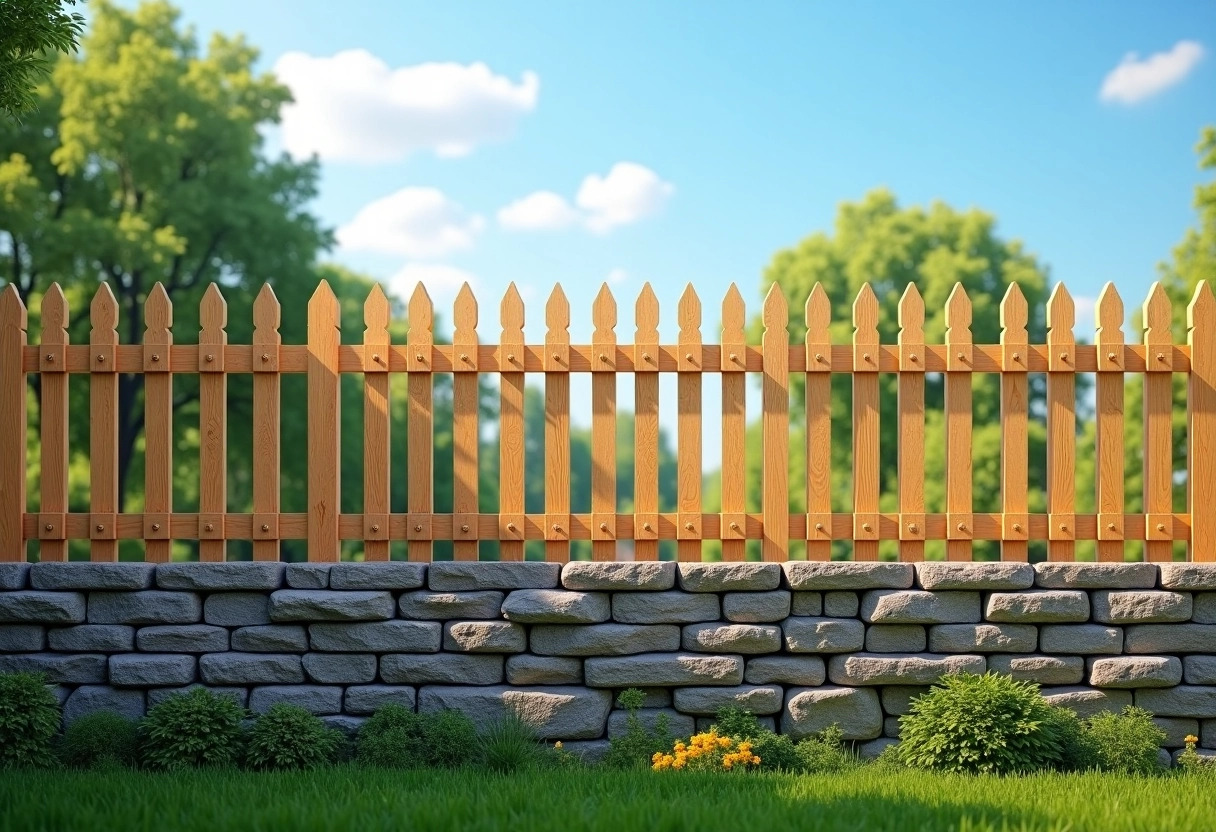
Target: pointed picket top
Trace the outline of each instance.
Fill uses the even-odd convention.
[[[817,282],[812,289],[804,305],[804,320],[806,327],[806,341],[808,345],[830,343],[830,335],[831,303],[821,283]]]
[[[1187,309],[1188,342],[1193,344],[1197,328],[1200,336],[1206,335],[1210,339],[1216,331],[1216,296],[1207,280],[1201,280],[1197,283],[1195,291]]]
[[[310,318],[314,312],[326,318],[332,318],[336,325],[340,318],[340,307],[337,299],[327,280],[321,279],[318,284],[308,303]]]
[[[898,321],[900,328],[898,339],[898,344],[924,344],[924,337],[925,307],[923,299],[915,284],[910,282],[901,297],[898,309]]]
[[[736,284],[732,282],[729,287],[722,304],[722,344],[741,344],[745,342],[746,312],[744,300]]]
[[[1075,344],[1073,329],[1075,322],[1075,304],[1070,294],[1063,283],[1057,283],[1051,294],[1047,303],[1047,344]]]
[[[407,341],[412,344],[428,344],[433,343],[433,332],[434,318],[433,303],[423,284],[419,282],[415,286],[408,305],[408,317],[409,327]]]
[[[165,338],[169,335],[173,322],[173,312],[172,303],[161,282],[157,282],[147,296],[145,300],[144,317],[146,329],[145,341],[152,343],[163,343]],[[44,300],[44,325],[46,306]]]
[[[469,284],[464,282],[454,302],[453,327],[453,344],[477,344],[478,304]]]
[[[635,324],[636,328],[635,339],[637,343],[658,343],[659,304],[650,282],[645,282],[635,304]]]
[[[276,333],[281,323],[281,308],[278,300],[270,284],[266,283],[258,293],[253,306],[253,320],[256,334]]]
[[[762,306],[762,322],[766,332],[779,331],[788,332],[789,321],[788,314],[788,305],[784,294],[779,284],[775,282],[770,285]]]
[[[615,341],[615,335],[613,331],[617,323],[617,304],[606,282],[602,285],[593,302],[592,311],[592,319],[594,330],[592,338],[594,343]]]
[[[216,283],[212,283],[205,292],[200,302],[199,320],[202,333],[217,336],[221,335],[227,323],[227,305]]]
[[[69,311],[67,302],[60,285],[56,282],[51,285],[44,294],[41,305],[42,343],[66,343],[66,330],[69,323]]]
[[[972,304],[962,284],[957,282],[946,300],[944,320],[946,325],[945,344],[964,344],[972,342],[972,335],[970,329],[972,322]]]
[[[108,283],[101,282],[92,300],[90,307],[91,335],[99,335],[115,332],[118,321],[118,305],[114,295]]]
[[[877,328],[879,316],[879,306],[877,297],[869,283],[865,283],[861,288],[853,305],[854,344],[877,344],[879,340]]]
[[[379,334],[387,332],[391,317],[390,306],[388,299],[379,283],[375,283],[364,303],[365,334]]]
[[[546,305],[547,340],[568,343],[569,339],[568,329],[570,324],[570,308],[568,300],[560,284],[556,284]]]
[[[525,322],[525,307],[521,296],[514,282],[511,282],[506,291],[500,305],[500,323],[502,328],[501,343],[524,343],[523,329]]]
[[[1172,307],[1170,299],[1159,281],[1155,281],[1152,285],[1142,308],[1142,314],[1144,330],[1144,344],[1168,344],[1172,342],[1171,326],[1172,322]]]
[[[27,329],[28,320],[26,308],[15,287],[10,283],[0,293],[0,326],[7,327],[16,327],[22,330]]]
[[[679,343],[700,343],[701,337],[700,329],[702,314],[701,302],[692,284],[688,283],[679,300],[678,307]]]
[[[1017,283],[1010,283],[1000,305],[1000,322],[1002,329],[1001,342],[1007,344],[1024,344],[1028,343],[1027,327],[1029,316],[1028,304],[1022,291]]]
[[[1125,313],[1123,302],[1113,283],[1107,282],[1099,296],[1095,306],[1096,344],[1101,345],[1123,344],[1124,340],[1122,329]]]

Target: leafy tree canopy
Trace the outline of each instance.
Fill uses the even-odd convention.
[[[84,23],[82,14],[66,12],[65,7],[76,5],[76,0],[3,0],[0,4],[0,111],[15,120],[36,106],[37,98],[34,89],[38,81],[48,75],[52,65],[47,53],[76,51]]]

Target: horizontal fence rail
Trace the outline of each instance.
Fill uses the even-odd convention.
[[[338,300],[323,280],[308,303],[308,344],[281,344],[279,303],[268,284],[255,299],[252,345],[227,344],[225,300],[214,283],[200,302],[198,344],[173,344],[171,301],[160,283],[147,295],[143,344],[118,343],[118,302],[103,282],[91,303],[89,344],[69,344],[67,302],[57,284],[43,296],[41,344],[26,345],[26,310],[12,285],[0,292],[0,560],[24,560],[27,540],[38,539],[40,560],[66,560],[68,539],[88,539],[92,561],[116,561],[118,540],[144,540],[147,561],[167,562],[172,540],[197,540],[201,561],[225,560],[226,540],[251,540],[254,560],[278,560],[281,540],[306,539],[309,561],[338,561],[343,541],[363,541],[365,560],[388,560],[390,541],[405,541],[409,560],[431,560],[434,540],[452,540],[454,559],[477,560],[479,541],[498,540],[501,560],[522,560],[525,541],[543,541],[546,560],[569,560],[571,540],[590,540],[592,559],[615,560],[619,541],[632,541],[634,559],[657,559],[659,541],[674,540],[679,560],[701,560],[704,540],[720,540],[724,560],[743,560],[748,540],[759,540],[763,560],[788,560],[791,540],[804,541],[807,559],[827,560],[834,541],[850,541],[855,560],[877,559],[880,541],[897,541],[901,560],[923,560],[926,541],[944,541],[948,560],[971,560],[973,540],[997,540],[1005,560],[1027,560],[1029,541],[1046,541],[1049,560],[1072,560],[1077,540],[1095,540],[1098,560],[1124,560],[1124,541],[1143,541],[1146,560],[1171,560],[1174,541],[1186,541],[1190,560],[1216,561],[1216,296],[1202,282],[1187,309],[1188,343],[1172,343],[1170,300],[1156,283],[1143,307],[1143,343],[1125,343],[1123,302],[1110,284],[1097,301],[1094,343],[1074,342],[1075,304],[1062,285],[1048,299],[1046,344],[1029,344],[1027,301],[1014,283],[1001,302],[1001,343],[972,344],[970,299],[959,284],[946,301],[944,343],[925,343],[925,306],[914,284],[900,299],[898,343],[879,343],[879,300],[867,284],[855,299],[851,344],[830,342],[830,300],[818,284],[805,301],[806,343],[790,344],[788,301],[775,285],[763,300],[761,344],[747,343],[744,299],[733,285],[722,303],[720,344],[702,344],[700,300],[690,285],[679,301],[677,344],[658,343],[659,302],[647,284],[636,301],[634,344],[618,344],[616,301],[605,285],[592,304],[592,344],[570,344],[570,306],[559,285],[546,303],[544,344],[525,344],[523,300],[512,284],[501,303],[501,335],[496,345],[478,342],[478,303],[466,284],[454,303],[452,345],[435,344],[433,304],[420,284],[409,301],[406,344],[390,343],[390,303],[378,286],[366,300],[363,345],[341,345]],[[972,511],[972,377],[974,373],[1000,375],[1001,512]],[[280,511],[280,378],[288,372],[307,375],[308,512]],[[145,511],[120,512],[117,467],[119,373],[145,375]],[[199,512],[172,511],[173,377],[199,375]],[[230,513],[227,504],[227,378],[236,372],[253,374],[252,512]],[[364,388],[364,513],[340,513],[340,382],[342,373],[361,374]],[[570,372],[591,374],[592,434],[591,512],[570,512]],[[89,419],[90,511],[68,512],[68,374],[89,377]],[[500,382],[499,512],[478,512],[479,386],[480,374],[498,374]],[[833,512],[831,497],[831,380],[834,373],[852,375],[852,512]],[[946,466],[945,512],[924,511],[925,373],[943,374]],[[545,512],[525,513],[524,374],[544,374]],[[1076,374],[1095,374],[1096,513],[1075,512]],[[1143,512],[1124,511],[1124,381],[1127,373],[1144,374]],[[703,374],[721,374],[722,511],[703,511],[701,441],[702,413]],[[433,504],[434,374],[452,375],[453,512],[436,514]],[[1028,374],[1046,374],[1047,513],[1028,512]],[[658,510],[660,373],[678,374],[677,510]],[[880,511],[879,376],[898,374],[898,511]],[[618,512],[616,406],[618,372],[635,377],[634,511]],[[407,512],[390,512],[389,377],[407,373]],[[762,511],[746,512],[745,389],[748,373],[761,375]],[[1172,379],[1179,373],[1187,379],[1187,513],[1172,511]],[[27,395],[30,375],[39,375],[40,512],[26,511]],[[805,381],[805,459],[790,482],[791,378]],[[805,489],[806,513],[789,512],[791,488]]]

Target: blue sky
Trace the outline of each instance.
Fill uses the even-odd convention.
[[[589,341],[591,299],[609,276],[621,307],[618,336],[631,341],[633,301],[644,280],[653,283],[664,311],[661,334],[674,341],[676,300],[685,283],[694,282],[705,304],[705,338],[713,341],[721,296],[734,280],[754,309],[761,272],[775,251],[831,224],[838,204],[885,185],[906,205],[942,199],[959,208],[978,206],[998,216],[1000,234],[1022,240],[1080,299],[1095,297],[1105,281],[1115,281],[1131,311],[1138,306],[1161,261],[1193,221],[1192,190],[1201,179],[1193,149],[1203,125],[1216,123],[1216,6],[1208,2],[900,3],[391,2],[387,0],[178,0],[185,20],[200,31],[244,32],[262,51],[264,69],[278,68],[302,103],[271,144],[323,156],[323,181],[315,210],[345,241],[331,256],[405,291],[413,277],[428,276],[438,303],[449,303],[462,276],[471,276],[482,304],[481,337],[496,341],[498,297],[513,280],[529,300],[529,337],[542,338],[543,300],[557,280],[571,297],[574,341]],[[706,466],[717,464],[717,439],[712,428],[705,437]],[[1091,321],[1084,300],[1078,303],[1083,334]]]

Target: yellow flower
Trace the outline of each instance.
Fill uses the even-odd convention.
[[[555,749],[559,749],[559,750],[563,748],[563,745],[561,741],[557,741],[554,745]]]
[[[1187,743],[1196,743],[1200,740],[1194,735],[1188,735],[1183,739]]]

